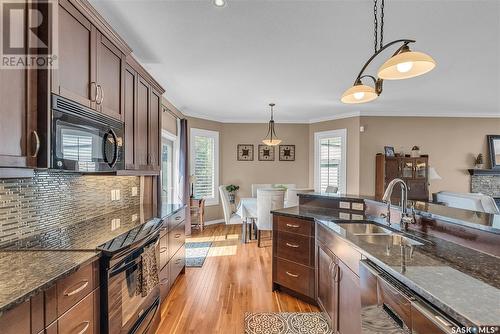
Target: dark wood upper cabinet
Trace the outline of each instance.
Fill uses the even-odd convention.
[[[149,164],[150,164],[153,170],[160,171],[160,142],[162,118],[161,111],[161,94],[156,91],[155,89],[151,89],[150,109],[149,120],[149,149],[148,149],[150,156]]]
[[[66,0],[59,0],[58,31],[59,64],[58,68],[53,70],[52,79],[52,92],[72,100],[90,108],[96,108],[95,102],[97,95],[96,70],[96,44],[97,30],[86,17],[79,12],[73,5]]]
[[[149,137],[149,117],[150,95],[151,97],[149,84],[143,79],[139,77],[137,88],[137,124],[138,128],[137,135],[135,139],[135,153],[136,169],[149,169],[149,164],[148,139]]]
[[[123,121],[123,75],[125,68],[125,57],[121,51],[107,38],[103,34],[99,32],[97,36],[97,109],[107,115]]]
[[[124,87],[123,91],[124,99],[124,105],[123,112],[125,127],[124,135],[125,145],[125,165],[126,169],[135,169],[135,151],[137,131],[138,128],[136,119],[137,99],[136,93],[137,89],[137,75],[136,71],[127,65],[124,72]]]
[[[36,72],[33,70],[17,69],[0,69],[0,99],[1,103],[0,112],[0,167],[36,167],[37,161],[37,157],[40,147],[40,135],[37,131],[36,92]],[[30,20],[25,13],[24,22],[15,22],[12,24],[17,24],[22,25]],[[19,30],[28,30],[20,25]],[[25,41],[30,37],[25,34]]]

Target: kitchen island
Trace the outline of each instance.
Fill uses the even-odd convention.
[[[300,206],[273,211],[275,221],[285,218],[301,220],[301,224],[308,224],[314,232],[315,238],[313,274],[314,299],[326,313],[330,312],[333,326],[341,333],[356,333],[361,331],[362,313],[360,273],[360,263],[367,260],[436,311],[441,322],[462,326],[477,326],[498,325],[500,321],[500,279],[500,262],[496,254],[498,246],[497,228],[491,222],[497,218],[486,214],[474,214],[480,221],[477,227],[474,221],[463,221],[469,213],[461,210],[417,203],[415,212],[416,224],[403,233],[396,222],[399,208],[391,207],[393,222],[389,227],[385,218],[379,216],[387,207],[375,199],[358,196],[344,196],[309,193],[300,195]],[[281,244],[275,243],[273,247],[274,261],[287,261],[287,271],[293,275],[299,274],[296,257],[286,258],[287,254],[280,250]],[[279,280],[283,275],[277,272],[273,274],[273,289],[295,290],[289,279]],[[450,237],[441,237],[448,231],[455,231],[459,225],[461,233],[455,233]],[[275,224],[276,239],[285,233]],[[411,317],[407,317],[404,327],[412,328]],[[464,236],[469,236],[467,242],[452,242]],[[486,235],[488,243],[487,247],[481,244]],[[446,212],[453,213],[452,217],[446,217]],[[359,321],[360,326],[349,327]],[[470,235],[479,236],[471,241]],[[273,270],[281,270],[278,266],[273,266]],[[358,210],[363,204],[362,214]],[[298,276],[297,281],[305,278]],[[325,283],[328,289],[325,294]]]

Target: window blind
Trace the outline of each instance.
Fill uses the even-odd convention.
[[[195,135],[194,138],[194,174],[196,177],[194,184],[194,196],[197,198],[216,198],[215,171],[215,139],[212,137]]]
[[[341,141],[341,137],[333,137],[329,138],[324,138],[320,139],[320,187],[321,193],[325,191],[327,186],[334,186],[339,187],[340,177],[340,167],[342,154]]]

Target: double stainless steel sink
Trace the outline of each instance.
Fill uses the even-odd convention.
[[[342,229],[351,234],[356,236],[360,241],[372,244],[390,245],[409,246],[419,246],[424,245],[423,243],[404,235],[400,232],[395,231],[370,222],[359,222],[355,223],[337,223]]]

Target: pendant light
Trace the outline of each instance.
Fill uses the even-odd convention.
[[[270,103],[269,105],[271,110],[271,118],[269,122],[268,132],[265,138],[265,139],[261,141],[266,145],[271,146],[275,146],[281,143],[281,140],[277,138],[276,132],[275,131],[273,115],[274,111],[273,109],[275,105],[274,103]]]
[[[364,65],[355,80],[353,86],[346,90],[342,96],[341,101],[348,104],[363,103],[375,100],[382,92],[383,80],[397,80],[415,77],[426,73],[430,71],[436,66],[436,62],[427,54],[420,52],[411,51],[408,45],[416,40],[406,39],[401,39],[390,42],[384,45],[383,41],[384,15],[385,0],[381,0],[380,33],[380,42],[378,38],[378,0],[374,0],[374,53]],[[390,47],[397,44],[401,44],[392,57],[383,64],[379,69],[377,78],[370,75],[364,75],[364,72],[368,66],[377,56]],[[374,87],[363,84],[362,79],[369,78],[374,81]]]

